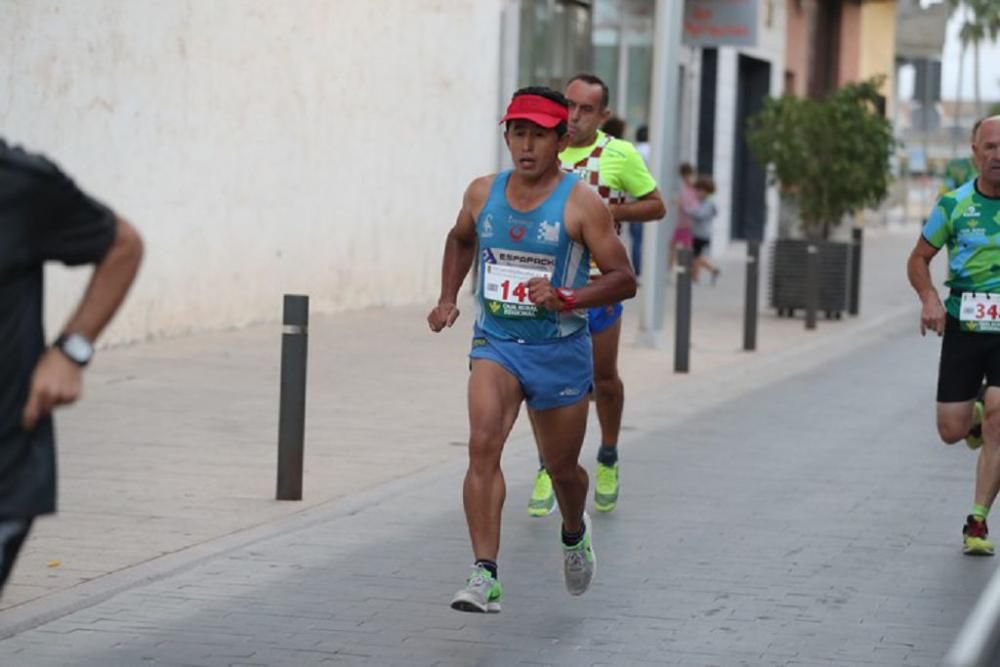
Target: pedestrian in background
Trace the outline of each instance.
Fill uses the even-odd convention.
[[[676,261],[677,251],[682,248],[693,248],[693,220],[690,213],[697,211],[700,203],[694,188],[695,170],[690,163],[685,162],[680,165],[679,170],[680,181],[678,205],[678,221],[673,231],[670,246],[670,254],[668,260],[668,266],[673,267]]]
[[[620,139],[625,139],[626,124],[623,119],[612,114],[604,123],[601,127],[601,130],[606,134],[612,137]]]
[[[717,209],[713,199],[713,195],[716,189],[714,181],[710,175],[699,175],[694,184],[694,189],[699,202],[697,208],[689,212],[692,222],[693,248],[692,281],[697,282],[702,269],[708,270],[711,275],[711,283],[715,286],[720,270],[706,257],[706,250],[710,247],[713,223],[717,215]]]

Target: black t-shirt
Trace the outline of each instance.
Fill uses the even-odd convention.
[[[0,139],[0,517],[25,517],[54,512],[56,495],[54,430],[51,417],[41,420],[32,433],[23,430],[21,420],[33,371],[46,346],[43,328],[43,263],[51,260],[70,265],[97,263],[103,258],[114,240],[116,228],[115,216],[109,209],[81,192],[70,179],[48,160],[9,146]]]

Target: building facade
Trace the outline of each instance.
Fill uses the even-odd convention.
[[[593,71],[610,83],[612,109],[626,121],[626,139],[651,120],[652,66],[661,45],[653,37],[656,0],[308,0],[292,3],[234,0],[205,3],[138,3],[127,0],[10,0],[0,4],[0,81],[10,82],[0,101],[0,126],[6,139],[52,156],[82,185],[136,223],[147,240],[148,258],[127,306],[109,331],[106,342],[130,341],[276,320],[283,293],[309,293],[314,314],[406,303],[434,303],[439,286],[441,249],[468,181],[508,163],[498,119],[512,92],[521,85],[546,84],[560,89],[575,72]],[[753,9],[753,44],[681,47],[679,92],[670,120],[678,127],[678,157],[713,175],[719,187],[712,252],[723,253],[732,240],[773,237],[777,232],[777,197],[742,139],[745,122],[768,95],[808,91],[819,75],[840,82],[881,70],[890,2],[836,2],[843,31],[861,42],[841,47],[834,69],[797,37],[824,2],[820,0],[716,0]],[[79,297],[86,272],[50,269],[47,314],[54,329]],[[689,0],[704,7],[714,0]]]

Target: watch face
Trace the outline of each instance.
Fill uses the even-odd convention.
[[[61,347],[68,357],[78,363],[83,364],[87,363],[93,355],[93,347],[86,338],[78,334],[69,334],[64,340]]]

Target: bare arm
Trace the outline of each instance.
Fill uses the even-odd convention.
[[[571,194],[567,208],[572,208],[572,213],[568,214],[570,235],[587,246],[595,262],[602,272],[601,278],[573,291],[572,307],[584,308],[616,303],[635,296],[637,285],[635,275],[624,246],[615,231],[610,211],[598,195],[583,185],[577,185]],[[546,279],[535,279],[529,281],[529,295],[533,303],[540,304],[550,310],[561,310],[566,303]]]
[[[79,332],[92,341],[98,337],[119,308],[135,278],[143,255],[143,245],[140,237],[134,227],[120,217],[116,222],[115,240],[105,256],[95,269],[81,301],[64,328],[65,332]]]
[[[591,199],[585,206],[586,215],[581,228],[584,244],[590,249],[590,253],[601,272],[601,279],[593,280],[577,292],[577,301],[580,306],[592,306],[616,303],[633,297],[636,293],[637,283],[634,271],[624,246],[614,229],[614,225],[600,199]],[[602,206],[594,207],[595,201]],[[587,194],[594,194],[590,191],[586,190]]]
[[[134,228],[120,217],[116,222],[115,239],[102,260],[97,264],[80,303],[64,328],[65,332],[80,333],[92,341],[98,337],[120,306],[137,273],[143,253],[142,241]],[[34,371],[27,401],[22,416],[23,427],[29,430],[33,429],[38,420],[58,406],[74,402],[79,398],[82,388],[82,369],[56,349],[49,349],[39,361]]]
[[[615,221],[622,222],[654,222],[663,218],[666,212],[665,205],[661,193],[656,189],[635,201],[622,204],[611,205],[610,208]]]
[[[460,314],[456,304],[459,290],[472,265],[475,256],[476,244],[475,218],[482,206],[489,187],[489,178],[474,180],[467,189],[455,224],[447,235],[442,263],[442,282],[438,302],[427,318],[431,331],[438,332],[444,328],[452,326]]]
[[[930,244],[921,236],[909,257],[907,264],[907,274],[911,285],[917,294],[922,304],[921,321],[921,334],[925,335],[928,330],[936,331],[939,335],[943,334],[946,320],[946,311],[933,284],[930,272],[930,263],[939,250]]]

